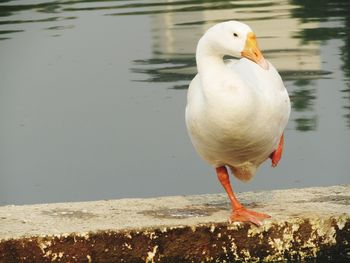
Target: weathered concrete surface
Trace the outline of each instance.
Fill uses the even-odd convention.
[[[89,202],[0,207],[0,262],[176,262],[223,262],[302,261],[314,258],[344,262],[350,262],[350,184],[325,188],[298,189],[239,194],[239,199],[250,207],[270,214],[273,219],[266,220],[264,226],[260,227],[241,223],[228,224],[229,206],[226,195],[181,196],[144,199],[129,199]]]

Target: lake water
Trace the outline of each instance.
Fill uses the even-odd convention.
[[[350,1],[271,1],[267,0],[251,1],[143,1],[139,0],[119,1],[43,1],[12,1],[0,0],[0,204],[22,204],[158,196],[223,192],[213,169],[196,155],[187,135],[184,120],[187,87],[195,72],[195,50],[197,41],[207,28],[218,22],[235,19],[249,24],[257,35],[264,54],[280,71],[292,100],[292,113],[285,135],[286,145],[283,158],[278,167],[273,169],[268,161],[261,167],[253,180],[247,184],[232,180],[235,190],[240,191],[334,185],[350,183]]]

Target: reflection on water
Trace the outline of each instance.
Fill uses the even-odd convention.
[[[50,1],[46,0],[12,1],[0,0],[0,116],[2,124],[0,131],[0,203],[26,203],[174,194],[204,193],[221,191],[220,187],[213,186],[215,178],[201,175],[212,173],[211,168],[204,165],[193,151],[186,134],[183,117],[186,93],[189,82],[196,73],[195,52],[196,43],[206,29],[218,22],[235,19],[248,23],[256,32],[265,56],[276,66],[284,80],[292,101],[292,115],[287,131],[287,143],[286,160],[276,172],[264,165],[254,183],[246,185],[237,183],[237,190],[246,190],[309,186],[318,183],[322,185],[349,183],[348,166],[344,161],[349,154],[350,102],[350,21],[348,0],[324,1],[281,1],[263,0],[255,1],[167,0],[150,1],[132,0],[105,1],[83,0]],[[336,175],[328,160],[338,169]],[[51,191],[53,185],[58,185],[57,189]]]
[[[349,9],[350,5],[349,1],[344,0],[330,1],[319,1],[315,6],[315,1],[307,0],[309,1],[302,1],[294,0],[293,3],[302,7],[291,11],[292,16],[300,19],[304,23],[315,21],[319,21],[322,26],[315,28],[306,28],[297,33],[296,38],[301,39],[303,44],[313,42],[324,44],[330,40],[338,39],[342,40],[342,45],[339,50],[339,52],[342,62],[341,69],[344,74],[344,82],[347,87],[340,90],[344,95],[344,103],[343,107],[348,111],[343,115],[346,118],[348,127],[350,127],[350,116],[349,112],[350,106],[350,94],[349,96],[350,88],[350,29],[350,24]]]
[[[292,108],[298,112],[304,112],[308,113],[295,118],[295,129],[302,131],[315,130],[317,126],[317,114],[309,114],[314,111],[312,106],[315,102],[316,96],[315,84],[314,80],[332,78],[331,71],[322,70],[320,54],[320,46],[324,41],[332,39],[341,39],[348,43],[350,28],[345,26],[350,19],[346,15],[350,4],[345,1],[331,2],[325,1],[315,5],[313,1],[281,1],[277,7],[274,2],[258,1],[254,2],[242,1],[231,3],[220,1],[207,6],[200,3],[200,7],[196,6],[186,7],[175,10],[171,8],[181,2],[171,2],[166,6],[172,11],[166,10],[119,13],[114,15],[139,14],[148,14],[153,12],[162,13],[164,15],[152,17],[154,28],[153,32],[155,40],[152,59],[136,60],[133,71],[137,73],[145,73],[147,82],[169,82],[173,89],[186,89],[188,85],[188,80],[192,79],[196,71],[195,66],[194,51],[195,43],[203,32],[213,24],[231,19],[235,19],[248,22],[259,34],[259,38],[265,54],[279,70],[284,80],[292,83],[296,89],[291,92]],[[342,47],[344,61],[349,61],[349,52]],[[192,29],[200,27],[200,34],[194,34]],[[350,69],[350,65],[344,65],[341,69]],[[194,14],[184,15],[183,11],[188,11]],[[192,5],[199,2],[195,1],[187,4]],[[209,13],[204,12],[207,8],[211,9]],[[345,118],[349,118],[349,114],[345,114]],[[349,70],[346,74],[349,80]],[[348,88],[340,91],[347,92]],[[308,12],[312,8],[312,15]],[[213,10],[220,10],[219,14]],[[350,108],[346,104],[343,108]],[[163,28],[158,25],[165,25]]]

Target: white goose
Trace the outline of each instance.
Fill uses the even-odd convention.
[[[196,53],[196,58],[198,74],[194,78],[189,87],[186,111],[186,124],[192,142],[199,155],[215,168],[218,178],[229,196],[232,206],[232,214],[229,221],[245,221],[261,225],[262,220],[270,216],[246,209],[236,198],[231,187],[226,167],[229,167],[238,179],[246,181],[252,178],[260,164],[270,157],[272,161],[272,166],[276,166],[281,157],[283,145],[283,132],[288,121],[290,113],[290,102],[288,94],[278,73],[271,63],[264,59],[258,47],[255,35],[249,26],[237,21],[229,21],[217,24],[209,29],[198,42]],[[226,54],[241,59],[225,62],[223,58]]]

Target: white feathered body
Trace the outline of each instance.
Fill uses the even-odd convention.
[[[270,62],[268,70],[263,69],[255,63],[245,58],[217,66],[206,65],[195,77],[190,84],[187,100],[186,115],[186,124],[192,143],[199,154],[214,167],[228,165],[232,169],[235,176],[244,181],[248,180],[254,175],[257,168],[277,147],[290,115],[290,102],[288,94],[278,73]]]

